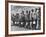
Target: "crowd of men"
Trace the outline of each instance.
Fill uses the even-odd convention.
[[[24,14],[24,11],[21,12],[20,14],[19,13],[16,13],[16,15],[12,14],[11,19],[13,21],[13,25],[19,26],[19,27],[23,27],[28,29],[36,29],[36,26],[37,26],[37,13],[36,12],[34,12],[33,8],[32,11],[28,11],[27,9],[26,14]],[[21,15],[20,15],[21,14]]]

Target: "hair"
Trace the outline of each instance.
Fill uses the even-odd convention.
[[[21,14],[24,14],[24,12],[23,10]]]
[[[33,8],[31,11],[34,12]]]
[[[27,9],[26,12],[27,13],[28,13]]]

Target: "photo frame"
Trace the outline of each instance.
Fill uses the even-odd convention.
[[[45,3],[42,2],[7,1],[5,5],[5,34],[6,36],[38,35],[38,34],[45,34]],[[19,16],[19,17],[18,17]],[[15,18],[15,19],[14,19]],[[19,19],[18,19],[19,18]]]

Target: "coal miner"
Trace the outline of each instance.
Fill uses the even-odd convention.
[[[25,15],[23,10],[21,13],[20,24],[20,26],[24,27],[25,23]]]
[[[37,16],[35,10],[36,9],[32,9],[32,29],[36,29],[37,23]]]
[[[11,20],[13,21],[13,25],[15,25],[15,15],[13,13],[11,16]]]
[[[29,16],[30,16],[28,12],[28,10],[26,10],[25,19],[25,23],[26,21],[25,26],[27,28],[29,28],[29,24],[30,26],[29,21]]]

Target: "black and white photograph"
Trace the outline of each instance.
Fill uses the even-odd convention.
[[[27,3],[28,4],[24,3],[17,3],[13,2],[15,3],[11,2],[9,3],[8,4],[8,33],[11,34],[22,34],[35,33],[39,33],[43,32],[43,4],[33,4],[29,3],[31,4]]]
[[[17,31],[30,30],[40,30],[41,29],[40,20],[40,7],[34,6],[17,6],[11,5],[11,30],[13,31]]]

